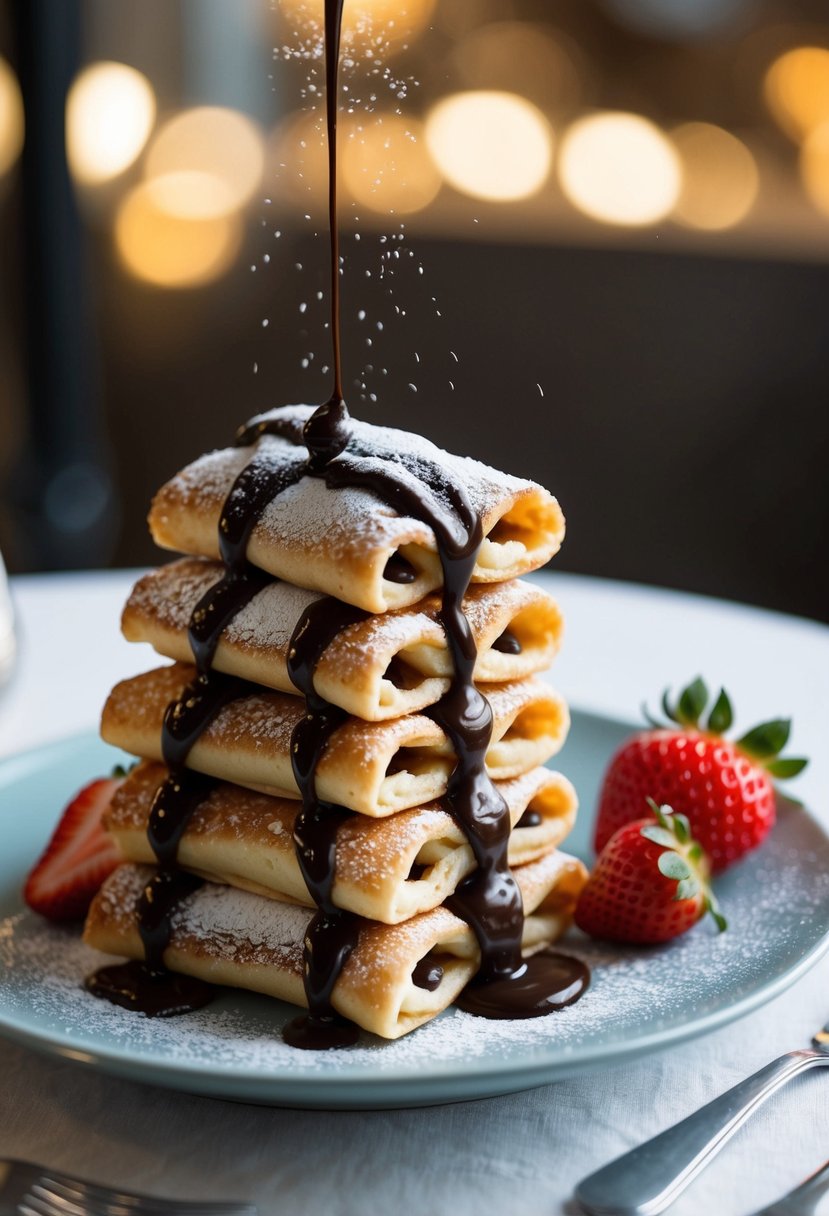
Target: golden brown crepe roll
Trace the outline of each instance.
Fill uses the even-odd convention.
[[[437,1015],[452,1002],[476,971],[480,955],[471,929],[443,906],[394,926],[363,921],[357,943],[333,989],[333,1007],[365,1029],[388,1039],[396,1039]],[[248,989],[305,1006],[302,976],[303,939],[311,915],[310,910],[209,882],[179,903],[172,916],[173,932],[163,961],[171,970],[219,984]],[[581,862],[558,851],[515,871],[525,905],[524,952],[529,955],[552,943],[569,927],[576,901],[587,877]],[[98,893],[89,912],[84,935],[87,944],[106,953],[140,959],[144,953],[137,928],[137,900],[153,869],[126,864],[113,873]],[[440,981],[432,992],[413,983],[414,968],[427,956],[443,969]]]
[[[411,715],[387,722],[366,723],[352,717],[331,735],[316,769],[316,789],[320,799],[376,818],[430,802],[443,794],[456,760],[449,741],[434,721],[424,715]],[[226,781],[289,798],[299,797],[290,762],[290,735],[305,711],[303,699],[250,686],[250,694],[227,705],[201,735],[188,755],[188,767]],[[507,780],[543,764],[562,747],[569,725],[569,713],[563,699],[541,680],[532,679],[505,685],[493,685],[487,691],[494,718],[492,742],[487,755],[487,768],[493,780]],[[180,697],[196,669],[177,663],[122,682],[112,691],[103,710],[101,732],[104,740],[138,757],[161,760],[161,726],[168,703]]]
[[[329,489],[322,478],[304,476],[298,483],[275,497],[254,527],[247,551],[251,563],[292,584],[328,594],[374,613],[413,604],[443,583],[433,529],[413,518],[402,517],[366,489]],[[472,583],[506,582],[541,566],[558,551],[564,535],[564,519],[557,501],[542,487],[497,471],[467,457],[451,456],[418,435],[353,421],[355,441],[379,447],[392,458],[402,451],[435,463],[466,490],[473,508],[481,514],[485,536],[472,577]],[[213,558],[218,558],[218,526],[223,504],[237,476],[257,453],[275,464],[292,464],[302,450],[283,438],[264,436],[252,447],[222,449],[200,458],[170,480],[157,494],[148,517],[153,538],[161,548]],[[386,577],[388,561],[395,556],[403,559],[415,575],[405,584]],[[274,416],[302,421],[312,414],[312,407],[294,406],[272,412]]]
[[[452,817],[435,804],[380,819],[345,815],[337,839],[333,903],[366,918],[393,924],[442,904],[474,866],[472,851]],[[229,784],[219,784],[191,818],[178,848],[179,865],[203,877],[276,899],[286,899],[313,907],[297,861],[292,829],[300,809],[298,801],[274,798]],[[529,811],[532,824],[512,831],[508,861],[513,865],[527,864],[559,846],[574,823],[577,803],[574,789],[563,775],[541,768],[497,786],[509,807],[513,826]],[[105,818],[105,827],[113,834],[126,860],[141,863],[155,862],[146,834],[154,795],[169,772],[161,763],[145,762],[132,771],[115,796]]]
[[[449,686],[451,662],[439,618],[440,598],[434,594],[412,608],[376,615],[345,629],[325,650],[316,667],[315,686],[321,697],[366,721],[385,720],[421,710],[439,700]],[[562,639],[562,616],[555,601],[539,587],[527,582],[513,582],[472,588],[463,603],[479,653],[475,673],[478,683],[514,681],[545,670],[552,662]],[[225,629],[212,663],[215,669],[285,692],[296,692],[287,672],[286,659],[290,637],[305,608],[319,598],[318,594],[277,580],[261,590]],[[124,610],[121,627],[129,641],[149,642],[159,654],[185,663],[194,661],[187,633],[192,612],[203,595],[223,576],[223,566],[205,559],[185,558],[147,574],[135,585]],[[505,646],[500,641],[506,633],[509,640]]]

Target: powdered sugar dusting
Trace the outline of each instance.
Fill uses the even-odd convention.
[[[366,1035],[355,1048],[322,1053],[296,1052],[280,1041],[278,1027],[296,1011],[280,1002],[229,992],[213,1006],[178,1019],[151,1020],[97,1001],[82,989],[82,979],[102,961],[72,931],[50,926],[23,912],[0,921],[0,962],[5,978],[0,994],[0,1020],[9,1027],[25,1027],[44,1040],[65,1046],[123,1051],[160,1068],[195,1068],[204,1076],[216,1076],[217,1093],[228,1076],[263,1078],[277,1101],[281,1083],[307,1075],[343,1082],[387,1080],[397,1086],[448,1072],[456,1078],[456,1097],[475,1092],[465,1079],[472,1070],[573,1069],[600,1051],[611,1057],[642,1048],[652,1034],[687,1038],[699,1018],[721,1015],[740,1002],[759,1003],[768,985],[781,983],[788,972],[818,950],[824,936],[829,895],[829,846],[821,831],[804,815],[790,816],[760,853],[718,881],[718,891],[731,924],[727,933],[717,937],[704,923],[670,946],[651,950],[614,950],[574,936],[561,947],[589,961],[593,972],[591,988],[579,1003],[560,1013],[536,1020],[489,1022],[453,1009],[401,1041],[385,1043]]]
[[[189,627],[193,611],[201,597],[222,578],[225,569],[218,563],[192,557],[171,563],[152,572],[139,580],[130,595],[124,614],[156,621],[162,628],[186,634]],[[239,609],[223,631],[223,639],[235,646],[254,649],[269,648],[285,654],[294,627],[306,608],[321,597],[317,594],[282,581],[277,581],[269,584]]]

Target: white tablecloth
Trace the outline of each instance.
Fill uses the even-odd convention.
[[[728,1028],[634,1064],[505,1098],[413,1111],[340,1114],[272,1110],[192,1097],[97,1075],[79,1065],[57,1062],[0,1042],[0,1154],[30,1157],[108,1181],[169,1194],[253,1199],[264,1213],[354,1216],[365,1211],[460,1216],[523,1216],[574,1212],[571,1189],[582,1175],[672,1123],[784,1050],[804,1044],[829,1015],[829,960],[825,961],[769,1006]],[[746,723],[791,712],[796,718],[794,750],[813,759],[794,791],[828,821],[829,630],[810,623],[706,599],[558,574],[551,580],[568,617],[566,644],[556,670],[556,683],[575,706],[635,718],[639,701],[698,673],[729,688]],[[153,664],[148,656],[120,640],[116,625],[130,577],[117,574],[25,578],[14,583],[21,647],[18,675],[0,699],[0,755],[94,725],[106,692],[116,679]],[[672,1210],[678,1215],[742,1216],[781,1194],[829,1156],[829,1083],[822,1069],[795,1082],[768,1103]]]

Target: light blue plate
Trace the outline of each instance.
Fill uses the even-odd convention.
[[[78,931],[53,928],[21,909],[19,887],[72,791],[113,765],[112,750],[86,736],[0,763],[0,1035],[106,1072],[190,1092],[276,1105],[340,1109],[390,1108],[480,1098],[532,1087],[590,1068],[604,1068],[716,1028],[769,1000],[807,970],[829,946],[829,841],[820,826],[803,810],[785,807],[774,834],[761,850],[718,882],[717,890],[731,926],[721,937],[705,922],[670,946],[648,950],[611,950],[575,934],[566,948],[588,960],[594,973],[591,988],[580,1002],[561,1013],[535,1020],[490,1022],[453,1009],[401,1041],[389,1044],[365,1035],[358,1047],[327,1053],[299,1052],[281,1043],[279,1026],[296,1011],[268,999],[230,991],[204,1011],[171,1020],[150,1020],[96,1000],[84,992],[81,981],[102,959],[80,943]],[[578,829],[566,846],[587,859],[590,822],[599,780],[608,757],[632,727],[582,713],[573,713],[573,729],[560,763],[580,791],[583,808]]]

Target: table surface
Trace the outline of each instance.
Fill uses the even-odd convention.
[[[343,1114],[265,1109],[188,1096],[106,1077],[0,1042],[0,1153],[44,1161],[106,1181],[169,1195],[253,1199],[262,1212],[355,1216],[365,1210],[481,1216],[576,1212],[570,1196],[578,1178],[690,1112],[774,1056],[805,1043],[829,1015],[829,958],[785,994],[737,1024],[637,1063],[509,1097],[423,1110]],[[812,757],[812,764],[791,788],[829,827],[829,757],[824,726],[829,719],[829,628],[737,605],[660,590],[560,574],[545,579],[562,604],[567,622],[566,646],[554,669],[555,682],[574,706],[635,720],[640,702],[699,674],[731,691],[742,727],[771,716],[794,715],[793,750]],[[116,625],[132,576],[122,573],[24,577],[13,581],[20,651],[16,674],[0,700],[0,756],[94,726],[106,694],[117,679],[153,665],[153,656],[122,641]],[[782,1194],[829,1156],[823,1071],[818,1069],[773,1098],[671,1210],[680,1216],[707,1210],[719,1216],[743,1216]]]

